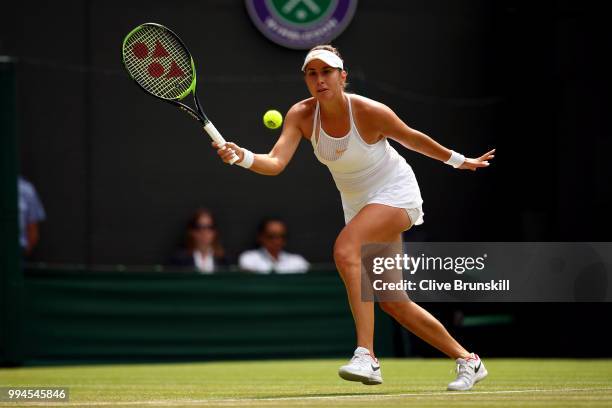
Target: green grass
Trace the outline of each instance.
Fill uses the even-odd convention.
[[[525,407],[547,407],[612,406],[612,360],[559,360],[489,359],[485,361],[490,376],[470,392],[450,393],[445,391],[446,384],[453,378],[453,364],[450,360],[426,359],[381,359],[385,383],[376,387],[342,381],[335,373],[344,360],[312,360],[130,365],[35,367],[0,370],[0,386],[64,386],[70,389],[70,406],[133,406],[282,407],[407,407],[492,407],[502,406]],[[3,406],[15,406],[15,403],[0,403]]]

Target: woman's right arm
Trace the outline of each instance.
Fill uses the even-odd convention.
[[[285,168],[293,156],[302,137],[302,132],[299,126],[301,108],[296,104],[288,111],[284,121],[283,129],[279,138],[270,152],[266,154],[255,154],[253,163],[249,169],[259,174],[272,176],[280,174]],[[224,149],[219,149],[213,142],[213,146],[217,149],[218,155],[222,158],[225,163],[229,163],[235,152],[239,156],[238,164],[244,160],[244,150],[233,142],[227,142]]]

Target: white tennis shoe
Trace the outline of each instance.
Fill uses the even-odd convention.
[[[368,349],[361,347],[357,347],[352,358],[348,364],[340,367],[338,374],[342,378],[349,381],[356,381],[368,385],[373,385],[382,384],[383,381],[379,362],[376,358],[372,357]]]
[[[477,354],[472,353],[468,358],[459,358],[455,361],[457,362],[456,371],[457,375],[456,379],[449,384],[447,389],[450,391],[465,391],[469,390],[478,382],[485,378],[488,373],[483,363]]]

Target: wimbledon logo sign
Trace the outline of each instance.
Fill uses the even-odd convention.
[[[245,0],[246,6],[249,14],[256,27],[270,40],[280,45],[294,49],[309,49],[315,45],[328,43],[335,38],[348,26],[355,12],[357,0]]]

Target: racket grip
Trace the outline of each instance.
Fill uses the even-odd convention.
[[[204,130],[208,133],[211,138],[219,147],[223,148],[226,143],[225,139],[224,139],[220,133],[213,124],[210,120],[204,127]],[[230,166],[240,159],[234,152],[233,156],[229,162]]]

